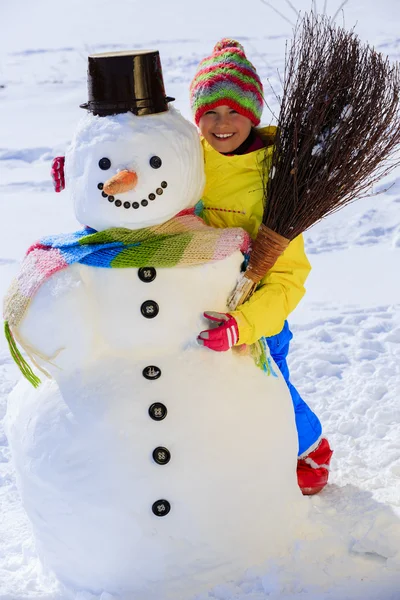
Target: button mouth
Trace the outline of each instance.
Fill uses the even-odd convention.
[[[155,192],[150,192],[147,196],[147,198],[142,198],[140,202],[136,201],[128,202],[130,201],[124,201],[117,197],[117,192],[109,194],[104,190],[104,183],[102,182],[97,183],[97,188],[101,193],[102,198],[106,199],[110,204],[114,204],[118,208],[122,206],[126,209],[131,209],[129,208],[137,209],[141,207],[147,207],[152,202],[161,196],[164,192],[168,185],[167,181],[162,181],[159,187],[157,187]]]

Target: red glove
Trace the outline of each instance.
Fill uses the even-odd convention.
[[[51,169],[51,174],[53,181],[55,192],[60,192],[65,189],[64,165],[65,161],[65,157],[61,156],[53,159]]]
[[[197,339],[199,344],[203,345],[215,351],[226,351],[236,344],[239,338],[239,333],[237,323],[233,316],[229,314],[216,312],[210,311],[212,312],[204,312],[204,317],[218,325],[211,329],[203,331],[200,333]]]

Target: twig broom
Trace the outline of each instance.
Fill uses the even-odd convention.
[[[392,66],[387,59],[367,45],[363,46],[355,33],[336,26],[326,18],[311,14],[304,17],[297,26],[286,61],[283,91],[273,155],[266,171],[265,206],[262,223],[255,240],[246,271],[242,275],[228,301],[229,310],[233,310],[247,299],[292,240],[324,217],[354,200],[400,163],[393,157],[400,144],[400,76],[398,63]]]

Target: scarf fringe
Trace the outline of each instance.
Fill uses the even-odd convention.
[[[258,341],[251,345],[251,355],[257,367],[264,371],[268,376],[279,377],[273,367],[267,342],[264,336]]]
[[[8,321],[4,321],[4,331],[8,344],[11,356],[19,368],[23,376],[36,388],[40,385],[41,381],[40,379],[33,371],[22,355],[17,346],[16,340],[15,340],[10,328]]]
[[[8,344],[11,356],[25,378],[32,384],[34,388],[38,388],[41,383],[40,378],[35,374],[30,366],[26,361],[19,350],[15,338],[12,333],[8,321],[4,321],[4,331]],[[267,344],[265,338],[262,338],[250,346],[250,353],[257,367],[264,371],[268,376],[279,377],[272,365]],[[29,353],[29,356],[32,361],[48,378],[52,377],[44,369],[39,366]]]

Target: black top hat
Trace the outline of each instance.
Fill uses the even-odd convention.
[[[141,50],[128,52],[123,51],[90,55],[88,59],[88,89],[89,101],[79,106],[99,116],[107,116],[122,113],[131,112],[140,116],[168,111],[168,102],[175,100],[166,96],[164,86],[159,52],[154,50]]]

